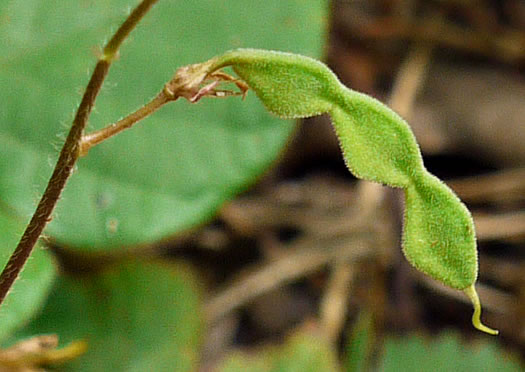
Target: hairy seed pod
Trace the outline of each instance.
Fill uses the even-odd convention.
[[[472,302],[475,310],[472,320],[475,327],[492,335],[498,332],[483,325],[480,320],[480,303],[474,286],[478,271],[476,240],[471,214],[451,189],[426,170],[415,138],[409,126],[400,116],[376,99],[345,87],[327,66],[311,58],[287,53],[250,49],[237,49],[211,60],[211,72],[230,65],[238,75],[256,94],[269,111],[283,118],[301,118],[326,113],[330,115],[348,168],[356,177],[403,189],[405,196],[404,226],[402,243],[405,256],[414,267],[450,287],[464,291]]]

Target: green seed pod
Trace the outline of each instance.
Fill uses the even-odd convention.
[[[405,189],[405,209],[403,250],[407,258],[415,267],[451,287],[462,290],[473,284],[477,277],[477,256],[474,229],[472,219],[468,211],[451,190],[435,177],[427,172],[414,179],[414,183]]]
[[[405,196],[405,210],[403,236],[403,252],[411,264],[419,270],[450,287],[464,291],[472,302],[474,307],[473,323],[476,328],[493,335],[498,333],[480,323],[480,303],[474,286],[478,268],[476,242],[472,217],[460,200],[447,186],[425,169],[417,142],[407,123],[389,108],[373,98],[351,90],[341,84],[333,72],[322,63],[307,57],[287,53],[250,49],[237,49],[211,60],[211,72],[230,65],[239,76],[257,95],[269,111],[283,118],[301,118],[326,113],[330,114],[348,168],[356,177],[404,189]]]

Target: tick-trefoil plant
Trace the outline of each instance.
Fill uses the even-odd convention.
[[[88,154],[89,149],[146,117],[168,102],[184,97],[193,103],[207,96],[221,97],[246,94],[251,88],[270,112],[283,118],[302,118],[326,113],[330,115],[348,168],[356,177],[403,189],[405,196],[405,212],[402,244],[404,253],[411,264],[424,273],[450,287],[463,291],[473,303],[474,311],[472,322],[477,329],[492,334],[498,333],[480,322],[481,307],[475,287],[478,271],[476,241],[472,217],[466,207],[448,187],[425,169],[416,140],[407,123],[393,111],[375,99],[347,88],[337,78],[323,63],[307,57],[281,52],[250,49],[236,49],[204,62],[180,68],[154,99],[138,110],[120,121],[93,133],[84,134],[84,129],[96,96],[122,41],[155,1],[144,0],[133,12],[106,47],[93,75],[46,191],[18,247],[0,277],[0,299],[4,298],[49,219],[77,159]],[[231,76],[222,70],[230,66],[238,77]],[[239,90],[221,89],[226,83],[235,85]]]

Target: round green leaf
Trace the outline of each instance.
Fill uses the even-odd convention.
[[[91,250],[97,250],[156,240],[201,222],[211,217],[222,203],[252,183],[277,158],[294,125],[270,116],[253,96],[246,99],[205,100],[195,105],[179,102],[172,103],[134,128],[95,148],[80,162],[59,203],[56,216],[46,232],[62,243]],[[125,10],[138,2],[129,0],[65,2],[56,0],[38,0],[24,1],[6,0],[0,6],[0,32],[2,43],[0,62],[0,144],[4,152],[0,160],[0,198],[24,215],[32,213],[36,194],[43,191],[62,140],[56,137],[66,133],[82,89],[95,63],[96,48],[125,19]],[[205,60],[225,50],[241,46],[287,50],[313,56],[320,56],[327,5],[326,1],[273,0],[249,3],[242,0],[220,1],[216,0],[186,1],[160,1],[131,35],[114,64],[97,102],[88,130],[98,129],[133,111],[158,92],[180,66]]]

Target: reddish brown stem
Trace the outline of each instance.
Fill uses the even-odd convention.
[[[30,255],[44,228],[51,219],[52,213],[80,154],[80,143],[82,135],[97,96],[111,64],[117,53],[120,46],[123,41],[147,12],[158,0],[143,0],[133,11],[104,48],[104,53],[97,64],[92,75],[74,119],[71,129],[67,137],[54,170],[42,197],[14,252],[11,256],[0,276],[0,304],[2,303]]]

